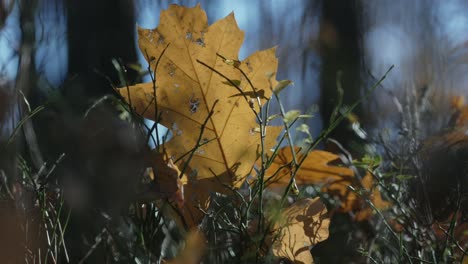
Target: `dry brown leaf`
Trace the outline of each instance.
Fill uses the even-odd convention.
[[[454,112],[451,118],[449,124],[452,127],[458,128],[463,127],[468,125],[468,107],[465,103],[465,99],[464,96],[454,96],[451,103],[453,110],[454,108]]]
[[[146,200],[169,199],[169,201],[176,204],[178,208],[182,208],[184,205],[184,191],[182,183],[179,177],[180,173],[181,173],[179,169],[167,155],[154,151],[149,153],[147,160],[150,167],[149,176],[152,181],[147,190],[139,196],[140,200]]]
[[[201,232],[196,230],[192,230],[187,234],[184,248],[177,257],[168,261],[164,261],[164,263],[169,264],[196,264],[200,263],[204,253],[206,247],[206,243],[205,238]]]
[[[330,152],[319,150],[313,150],[307,157],[295,177],[297,184],[302,185],[322,185],[322,191],[338,196],[342,202],[340,211],[345,212],[356,211],[355,219],[359,221],[367,219],[372,213],[372,209],[367,203],[348,187],[352,186],[356,189],[364,188],[368,197],[378,209],[387,208],[390,204],[383,200],[378,189],[373,185],[373,175],[368,171],[360,183],[358,181],[353,170],[345,166],[331,165],[341,163],[340,157]],[[291,168],[289,165],[292,160],[291,147],[284,147],[278,151],[278,154],[274,161],[265,174],[271,183],[269,187],[280,187],[288,184],[291,176]],[[296,151],[299,160],[302,156],[297,147]]]
[[[210,142],[198,148],[190,162],[193,177],[197,179],[211,178],[218,175],[225,184],[237,187],[245,180],[260,152],[260,135],[257,131],[259,127],[252,111],[251,104],[239,95],[239,91],[216,73],[199,62],[200,61],[219,71],[230,79],[240,81],[239,87],[247,93],[253,92],[246,79],[239,70],[228,62],[238,60],[238,53],[245,34],[238,28],[233,13],[209,26],[206,15],[199,5],[193,8],[171,5],[169,9],[161,12],[160,25],[155,29],[138,29],[139,45],[143,54],[147,54],[151,65],[154,70],[157,60],[161,57],[156,73],[156,78],[158,110],[162,115],[161,123],[172,130],[173,138],[165,145],[168,152],[177,159],[196,147],[202,125],[207,118],[215,102],[214,113],[208,120],[200,143]],[[278,62],[273,49],[256,52],[236,66],[244,71],[255,87],[257,91],[263,90],[263,97],[259,100],[264,103],[272,94],[270,86],[276,86],[275,74]],[[155,118],[153,99],[153,86],[151,82],[130,87],[130,100],[125,89],[119,90],[138,112],[151,119]],[[266,133],[266,150],[273,146],[282,127],[268,127]],[[179,162],[183,165],[187,160],[188,154]],[[225,61],[217,53],[230,60]],[[254,100],[254,109],[258,109]],[[167,50],[161,55],[167,45]]]
[[[361,187],[364,192],[362,195],[366,195],[369,201],[367,201],[353,192],[348,194],[348,202],[351,206],[342,210],[346,212],[352,210],[355,212],[354,219],[357,221],[362,221],[370,218],[374,213],[374,209],[367,203],[372,202],[373,206],[378,209],[386,209],[390,207],[391,203],[382,199],[382,197],[378,188],[374,183],[373,176],[368,170],[361,181]],[[357,184],[353,185],[356,186]]]
[[[309,249],[316,244],[328,238],[329,234],[329,226],[330,222],[325,205],[321,202],[319,198],[314,199],[305,199],[297,201],[287,208],[282,211],[280,219],[275,226],[280,233],[276,240],[273,242],[272,251],[275,256],[286,258],[297,264],[306,264],[313,263],[313,259]]]
[[[458,212],[457,214],[453,213],[447,218],[442,221],[435,221],[431,226],[434,233],[435,237],[439,243],[446,243],[446,241],[452,241],[459,245],[453,248],[454,259],[461,259],[463,255],[462,248],[465,252],[468,248],[468,223],[463,220],[463,213]],[[464,260],[463,263],[467,263]]]

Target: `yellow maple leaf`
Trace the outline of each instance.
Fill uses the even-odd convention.
[[[355,219],[359,221],[364,220],[371,216],[373,211],[366,202],[348,187],[351,186],[358,190],[363,189],[371,202],[378,208],[387,208],[390,204],[383,200],[378,189],[373,185],[373,176],[368,170],[360,182],[357,179],[353,170],[341,164],[343,166],[337,166],[342,160],[336,155],[326,151],[318,150],[314,150],[307,156],[295,177],[297,184],[301,185],[322,185],[322,191],[335,195],[340,198],[341,204],[340,211],[345,212],[356,211]],[[284,147],[278,151],[278,154],[271,165],[267,170],[265,174],[268,180],[270,187],[280,187],[288,184],[291,176],[291,168],[290,164],[292,159],[291,147]],[[298,154],[298,159],[302,159],[302,154]],[[295,147],[296,154],[300,149]]]
[[[153,70],[160,61],[156,70],[156,98],[161,119],[160,123],[172,130],[173,138],[164,146],[174,159],[179,159],[179,167],[187,162],[189,155],[184,155],[197,148],[190,161],[191,177],[199,180],[216,177],[229,186],[239,187],[250,172],[261,151],[259,125],[252,110],[259,111],[257,102],[264,103],[271,95],[271,86],[276,86],[275,74],[278,64],[274,48],[257,52],[241,62],[238,61],[238,53],[245,34],[238,28],[233,13],[209,26],[206,15],[199,5],[192,8],[188,8],[172,4],[169,9],[161,12],[159,26],[154,29],[138,29],[138,42],[143,54],[146,54]],[[120,93],[138,112],[148,118],[155,120],[154,92],[152,83],[137,84],[129,88],[130,99],[125,89],[120,89]],[[266,127],[265,151],[273,146],[282,127]],[[235,86],[237,85],[245,94],[262,94],[250,103]],[[248,78],[255,88],[255,92],[249,83]],[[221,77],[216,71],[222,74],[227,78]],[[204,127],[203,133],[200,137],[200,132]]]
[[[296,264],[306,264],[313,263],[313,259],[309,249],[316,244],[328,238],[329,234],[329,226],[330,222],[325,205],[321,202],[319,198],[313,199],[304,199],[297,201],[282,211],[279,221],[275,224],[275,228],[280,232],[272,246],[272,251],[275,256],[286,258]]]

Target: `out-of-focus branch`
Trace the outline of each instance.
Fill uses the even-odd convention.
[[[34,59],[35,49],[35,23],[34,18],[36,6],[36,1],[32,0],[19,0],[20,16],[21,44],[20,46],[18,72],[16,83],[16,97],[20,115],[27,115],[30,111],[28,99],[30,95],[34,95],[37,84],[37,78]],[[39,169],[44,163],[39,147],[31,119],[29,119],[23,124],[23,129],[26,143],[30,152],[31,159],[37,169]]]
[[[2,29],[5,24],[7,18],[13,8],[14,2],[16,1],[10,0],[0,0],[0,30]]]
[[[361,43],[362,29],[360,25],[361,12],[362,12],[360,1],[352,0],[353,1],[324,0],[321,5],[322,9],[320,30],[319,37],[320,53],[322,61],[320,77],[321,81],[321,111],[324,122],[324,127],[328,127],[330,123],[330,118],[337,104],[340,100],[339,90],[337,86],[337,78],[339,77],[344,87],[343,102],[343,106],[347,106],[351,105],[359,100],[361,96],[360,88],[361,80],[361,60],[362,50]],[[350,129],[348,122],[344,122],[336,129],[329,136],[337,140],[346,147],[349,147],[351,142],[359,140]],[[359,117],[362,111],[359,106],[355,112]]]

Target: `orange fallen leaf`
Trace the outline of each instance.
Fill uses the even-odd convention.
[[[468,126],[468,107],[465,103],[465,98],[462,96],[453,96],[451,104],[453,109],[455,110],[449,122],[449,126],[457,128],[458,127]]]
[[[181,173],[179,169],[167,155],[154,151],[149,154],[147,158],[151,168],[149,172],[149,176],[152,181],[148,189],[144,193],[140,194],[140,200],[146,200],[169,199],[169,201],[175,203],[181,209],[184,205],[184,191],[182,183],[179,177],[180,173]]]
[[[367,219],[372,213],[372,209],[365,200],[364,200],[348,187],[351,186],[357,190],[364,191],[363,195],[367,196],[378,209],[387,208],[390,204],[383,200],[377,187],[374,186],[372,173],[367,172],[359,183],[353,170],[343,165],[339,156],[329,152],[320,150],[315,150],[309,153],[295,177],[297,185],[322,185],[322,191],[339,197],[341,201],[340,211],[345,212],[356,211],[355,219],[359,221]],[[265,174],[270,183],[268,187],[280,187],[288,184],[291,176],[291,162],[293,158],[290,147],[284,147],[278,151],[278,154],[272,164],[267,170]],[[295,148],[298,155],[299,160],[304,156],[299,152],[299,148]]]
[[[349,193],[347,198],[348,202],[351,206],[347,208],[345,206],[342,211],[346,212],[351,210],[355,212],[354,219],[357,221],[362,221],[370,218],[374,214],[374,210],[369,204],[371,201],[374,207],[378,209],[386,209],[390,207],[391,203],[382,199],[378,186],[375,185],[373,180],[374,176],[367,170],[361,181],[361,186],[357,187],[359,192],[360,189],[362,194],[358,195],[353,192]],[[359,184],[355,184],[355,186]]]
[[[306,264],[313,263],[313,259],[309,249],[316,244],[328,238],[329,234],[329,226],[330,222],[325,205],[321,202],[319,198],[313,199],[305,199],[297,201],[282,211],[279,220],[275,225],[275,228],[279,233],[272,246],[272,253],[276,256],[286,258],[296,264]]]
[[[196,264],[200,263],[204,254],[206,247],[205,237],[201,232],[196,230],[192,230],[187,234],[184,248],[175,258],[162,263],[169,264]]]
[[[344,180],[349,183],[354,177],[354,172],[350,169],[346,167],[332,166],[329,163],[340,161],[340,158],[336,155],[326,151],[316,150],[310,153],[298,172],[295,177],[297,184],[315,184],[320,183],[335,182],[338,180]],[[289,183],[291,172],[290,164],[293,158],[290,147],[284,147],[279,150],[274,161],[265,173],[272,186],[277,185],[283,185]],[[295,149],[299,159],[303,155],[299,153],[299,148],[296,147]]]
[[[448,218],[443,221],[435,221],[431,227],[434,232],[436,240],[440,243],[446,243],[446,241],[450,241],[450,243],[454,243],[458,244],[453,250],[457,260],[458,259],[462,258],[464,252],[459,249],[467,250],[468,246],[468,223],[463,220],[463,213],[457,213],[456,216],[453,212]],[[453,228],[453,231],[450,229]]]

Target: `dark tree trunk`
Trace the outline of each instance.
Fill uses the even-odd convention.
[[[339,96],[336,78],[340,78],[340,82],[343,89],[343,106],[349,106],[360,100],[361,68],[362,55],[361,42],[361,11],[360,0],[341,1],[337,0],[322,0],[322,17],[320,33],[320,50],[322,59],[321,78],[321,112],[325,128],[330,125],[330,118],[339,101]],[[348,230],[366,228],[366,224],[357,224],[346,214],[335,214],[330,225],[330,237],[325,241],[316,245],[312,251],[316,260],[321,263],[335,263],[366,262],[358,252],[357,248],[359,239],[349,234]],[[350,148],[352,142],[359,139],[351,130],[349,121],[345,120],[331,133],[330,137],[338,141],[346,148]],[[333,151],[336,146],[332,144],[327,144],[327,148]],[[360,116],[360,109],[356,109],[352,112]]]
[[[361,45],[361,29],[360,20],[361,10],[360,1],[356,0],[348,1],[330,0],[322,1],[322,17],[320,33],[320,43],[322,60],[321,83],[321,111],[324,122],[324,127],[328,127],[332,113],[338,102],[339,96],[337,88],[337,79],[340,72],[340,81],[344,90],[343,105],[348,106],[359,100],[360,96],[362,50]],[[331,137],[337,140],[345,146],[349,146],[353,134],[349,127],[349,122],[345,121],[332,132]],[[360,110],[358,109],[354,113],[360,116]]]
[[[135,20],[134,9],[132,0],[86,0],[76,1],[68,0],[68,42],[69,48],[68,59],[68,69],[70,76],[77,76],[78,84],[74,82],[73,89],[78,89],[78,91],[73,91],[72,94],[81,94],[82,91],[84,96],[100,96],[104,94],[112,92],[109,80],[114,84],[119,84],[118,72],[112,62],[113,59],[120,59],[124,65],[130,63],[135,63],[137,58],[134,40],[136,27]],[[128,78],[129,82],[134,82],[136,77],[136,72],[129,70]]]
[[[143,169],[143,153],[146,149],[146,143],[140,130],[131,123],[120,119],[114,105],[108,101],[94,105],[100,97],[113,93],[112,86],[122,85],[119,73],[112,61],[117,59],[121,66],[137,61],[135,45],[135,20],[133,0],[101,0],[97,1],[85,0],[76,1],[68,0],[67,4],[68,22],[68,63],[69,79],[63,87],[66,103],[56,107],[46,118],[51,127],[48,146],[55,144],[56,148],[50,151],[50,158],[65,152],[66,157],[57,169],[57,175],[66,193],[77,193],[76,197],[66,197],[69,206],[74,208],[72,214],[66,239],[70,248],[70,258],[74,263],[85,259],[84,263],[105,263],[110,260],[105,258],[112,255],[106,243],[102,243],[87,257],[90,247],[95,243],[96,235],[102,232],[103,241],[121,224],[121,212],[126,210],[135,192],[136,186]],[[129,69],[125,76],[129,84],[134,83],[138,73]],[[129,256],[123,255],[121,259]]]

